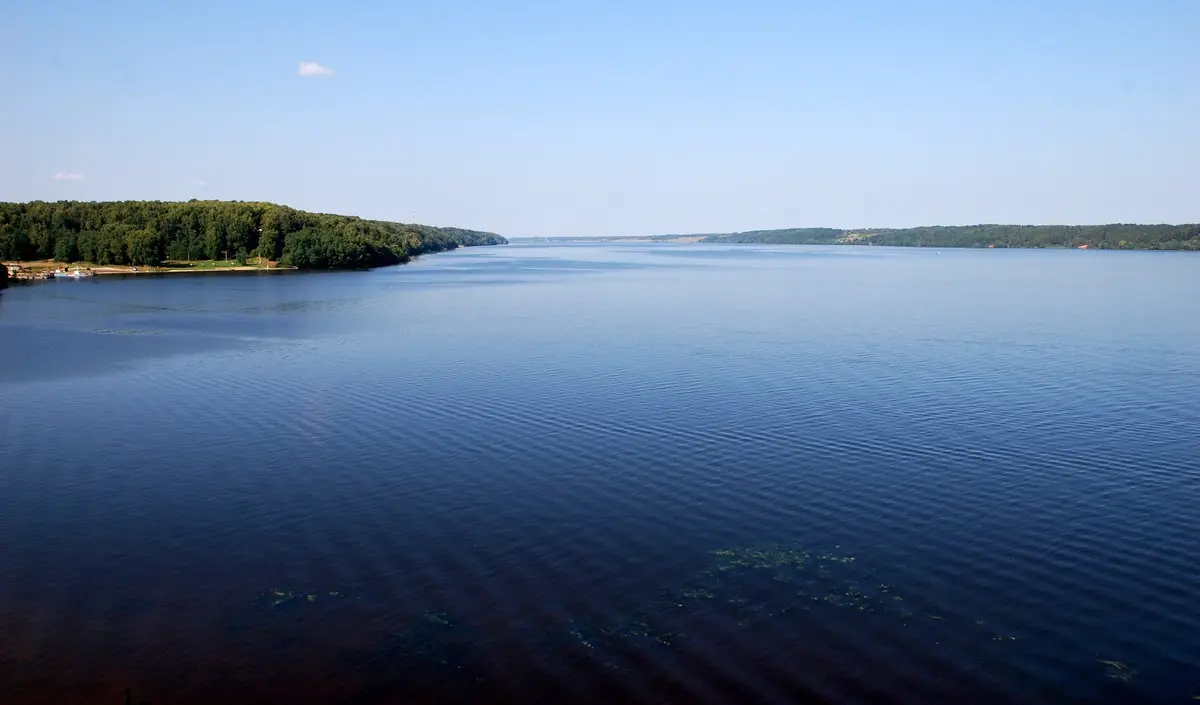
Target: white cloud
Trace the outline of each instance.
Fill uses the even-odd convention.
[[[52,176],[52,179],[63,181],[73,181],[84,180],[84,174],[76,172],[69,172],[59,171]]]
[[[330,76],[334,74],[333,70],[317,62],[300,62],[298,70],[298,75],[302,77]]]

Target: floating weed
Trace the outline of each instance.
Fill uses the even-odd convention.
[[[743,548],[724,548],[710,551],[711,562],[679,589],[660,592],[651,602],[627,617],[588,627],[572,620],[569,632],[572,641],[580,646],[583,654],[599,663],[621,662],[619,655],[633,649],[673,645],[687,639],[703,609],[702,622],[717,616],[740,629],[753,630],[775,619],[801,620],[838,618],[832,613],[816,617],[817,613],[844,609],[869,619],[891,617],[909,628],[930,629],[933,621],[953,625],[952,619],[916,606],[933,606],[901,596],[891,584],[880,582],[869,569],[862,569],[854,557],[801,549],[784,545]],[[955,625],[960,631],[976,629],[979,640],[1014,641],[1015,637],[983,631],[984,620],[971,620]]]
[[[864,575],[846,573],[853,557],[813,552],[784,545],[769,545],[749,548],[723,548],[710,551],[712,561],[681,588],[662,592],[650,603],[625,618],[601,625],[587,626],[573,620],[568,631],[573,642],[580,645],[589,658],[604,659],[626,649],[673,645],[685,636],[696,610],[722,612],[731,623],[746,629],[756,628],[766,620],[807,612],[813,603],[863,612],[881,611],[876,589],[862,587]]]
[[[292,590],[272,589],[267,594],[272,606],[280,606],[290,602],[295,598],[295,594]]]
[[[424,619],[430,623],[442,626],[453,626],[447,614],[443,612],[426,612],[423,616]]]
[[[295,602],[314,603],[331,599],[340,599],[346,597],[342,591],[329,591],[297,590],[282,588],[273,588],[259,595],[258,601],[267,603],[272,607],[280,607]]]
[[[585,647],[589,653],[594,653],[596,647],[592,642],[578,627],[572,626],[568,632],[572,637],[576,641]]]
[[[726,548],[710,551],[710,561],[679,587],[658,592],[630,614],[589,624],[573,619],[547,638],[565,640],[579,655],[601,666],[617,668],[625,657],[644,649],[670,648],[689,637],[691,630],[716,618],[746,630],[759,628],[770,620],[786,619],[790,621],[817,619],[894,619],[899,627],[933,630],[930,620],[953,624],[949,619],[919,607],[937,608],[926,602],[901,596],[891,584],[883,583],[852,557],[776,545],[745,548]],[[404,630],[390,634],[382,648],[366,660],[384,670],[396,667],[401,662],[446,667],[455,672],[469,663],[470,647],[445,612],[426,611]],[[301,605],[347,597],[340,591],[300,591],[278,588],[261,595],[270,606]],[[1014,641],[1015,637],[990,632],[981,618],[956,624],[960,631],[974,631],[979,640]],[[1104,661],[1110,679],[1128,682],[1135,673],[1122,663]],[[839,616],[832,610],[848,610],[863,617]],[[925,619],[912,621],[917,613]]]
[[[1130,682],[1137,673],[1123,662],[1111,660],[1098,660],[1102,664],[1106,667],[1106,674],[1110,680],[1121,682]]]
[[[732,549],[721,549],[712,551],[712,555],[716,556],[719,560],[713,568],[717,571],[723,572],[739,568],[776,568],[788,566],[798,568],[802,567],[811,559],[811,554],[807,551],[791,549],[786,547],[775,546],[766,548]]]

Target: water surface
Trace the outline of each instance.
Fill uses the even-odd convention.
[[[0,702],[86,703],[155,702],[798,702],[1187,702],[1200,693],[1200,609],[1195,605],[1200,499],[1200,257],[1179,253],[980,251],[651,244],[483,247],[365,273],[137,278],[56,282],[5,291],[0,309]]]

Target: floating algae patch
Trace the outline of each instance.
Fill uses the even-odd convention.
[[[1105,667],[1106,675],[1110,680],[1127,683],[1133,680],[1136,672],[1123,662],[1112,660],[1101,660],[1098,662]]]
[[[449,617],[445,612],[426,612],[422,617],[428,622],[436,625],[448,627],[453,625]]]
[[[256,605],[277,608],[297,605],[305,603],[309,604],[318,603],[326,604],[333,601],[346,599],[346,595],[343,591],[335,590],[300,590],[289,588],[272,588],[258,595],[255,600]]]
[[[896,589],[859,564],[853,556],[781,544],[739,548],[724,548],[711,551],[709,563],[678,589],[663,591],[643,607],[623,617],[593,620],[574,618],[567,629],[577,653],[617,669],[623,656],[644,649],[669,648],[690,638],[703,638],[703,632],[715,619],[750,631],[784,619],[794,633],[804,633],[803,624],[831,620],[868,629],[865,620],[893,620],[900,625],[918,627],[933,640],[953,633],[956,639],[1008,641],[1014,638],[993,633],[981,619],[957,623],[942,616],[936,606],[898,593]]]
[[[886,612],[889,606],[890,586],[875,582],[869,572],[856,565],[854,557],[819,552],[782,545],[738,549],[721,549],[712,552],[714,563],[698,577],[702,589],[727,596],[724,601],[745,612],[762,613],[772,616],[823,605],[852,609],[861,612]]]
[[[749,630],[768,620],[815,609],[846,608],[861,612],[883,611],[886,606],[885,587],[869,583],[870,576],[856,566],[853,557],[810,551],[780,545],[774,546],[713,550],[709,564],[679,588],[662,592],[642,608],[622,617],[603,620],[573,619],[567,630],[579,654],[617,669],[623,656],[640,650],[668,648],[699,633],[697,624],[715,617]]]

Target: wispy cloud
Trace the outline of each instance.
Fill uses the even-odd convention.
[[[298,76],[305,77],[330,76],[334,74],[333,70],[317,62],[300,62],[298,70]]]
[[[52,175],[52,179],[62,181],[74,181],[83,180],[85,176],[81,173],[60,171]]]

